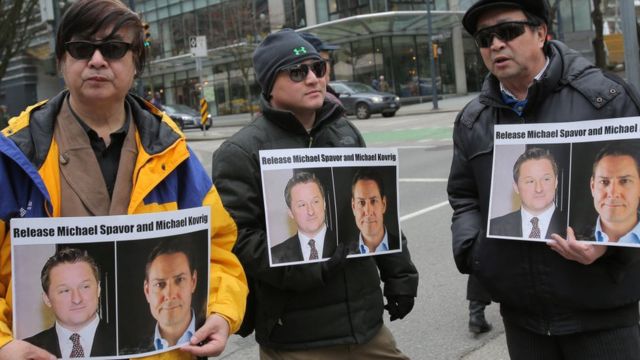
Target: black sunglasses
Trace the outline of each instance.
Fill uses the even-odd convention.
[[[70,41],[64,44],[65,49],[74,59],[83,60],[90,59],[93,55],[96,49],[98,49],[104,58],[115,60],[122,58],[132,46],[132,44],[122,41],[114,41],[116,40],[101,42],[96,42],[84,41],[78,40],[80,41]]]
[[[503,41],[510,41],[524,34],[526,26],[535,26],[539,25],[529,21],[513,21],[509,22],[500,23],[496,25],[484,28],[477,31],[474,36],[476,44],[479,48],[487,48],[491,46],[494,36]]]
[[[300,82],[305,80],[310,70],[314,73],[317,78],[323,77],[326,74],[327,66],[325,59],[307,64],[297,64],[280,70],[284,72],[288,72],[290,79],[294,82]]]

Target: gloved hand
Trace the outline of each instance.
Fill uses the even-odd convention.
[[[321,264],[323,279],[327,279],[332,276],[343,267],[346,261],[346,258],[349,253],[350,245],[343,242],[339,242],[332,256],[326,261]]]
[[[388,312],[390,316],[390,321],[393,321],[397,319],[403,319],[412,309],[414,305],[414,296],[404,295],[390,295],[386,297],[387,299],[387,303],[384,307]]]

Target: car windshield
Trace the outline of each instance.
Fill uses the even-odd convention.
[[[195,110],[185,105],[181,104],[171,104],[169,105],[165,105],[164,107],[165,111],[172,113],[179,113],[177,112],[184,113],[191,113],[195,112]]]
[[[368,85],[360,83],[349,83],[348,85],[350,89],[352,89],[353,92],[358,93],[363,93],[376,92],[373,88]]]

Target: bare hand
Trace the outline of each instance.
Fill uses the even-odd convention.
[[[556,234],[551,234],[552,240],[547,243],[552,249],[566,259],[576,261],[585,265],[589,265],[602,256],[606,251],[607,247],[602,245],[595,245],[592,243],[580,241],[576,240],[574,232],[572,228],[568,226],[567,231],[567,240]]]
[[[28,359],[31,360],[56,360],[57,357],[44,350],[25,341],[15,339],[0,348],[0,360]]]
[[[230,328],[226,319],[217,314],[212,314],[207,319],[203,326],[197,330],[191,339],[189,345],[185,345],[181,349],[190,353],[196,356],[218,356],[224,351],[229,335]]]

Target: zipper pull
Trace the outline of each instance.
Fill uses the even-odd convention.
[[[311,148],[312,147],[313,137],[311,136],[309,136],[309,141],[308,148]]]

